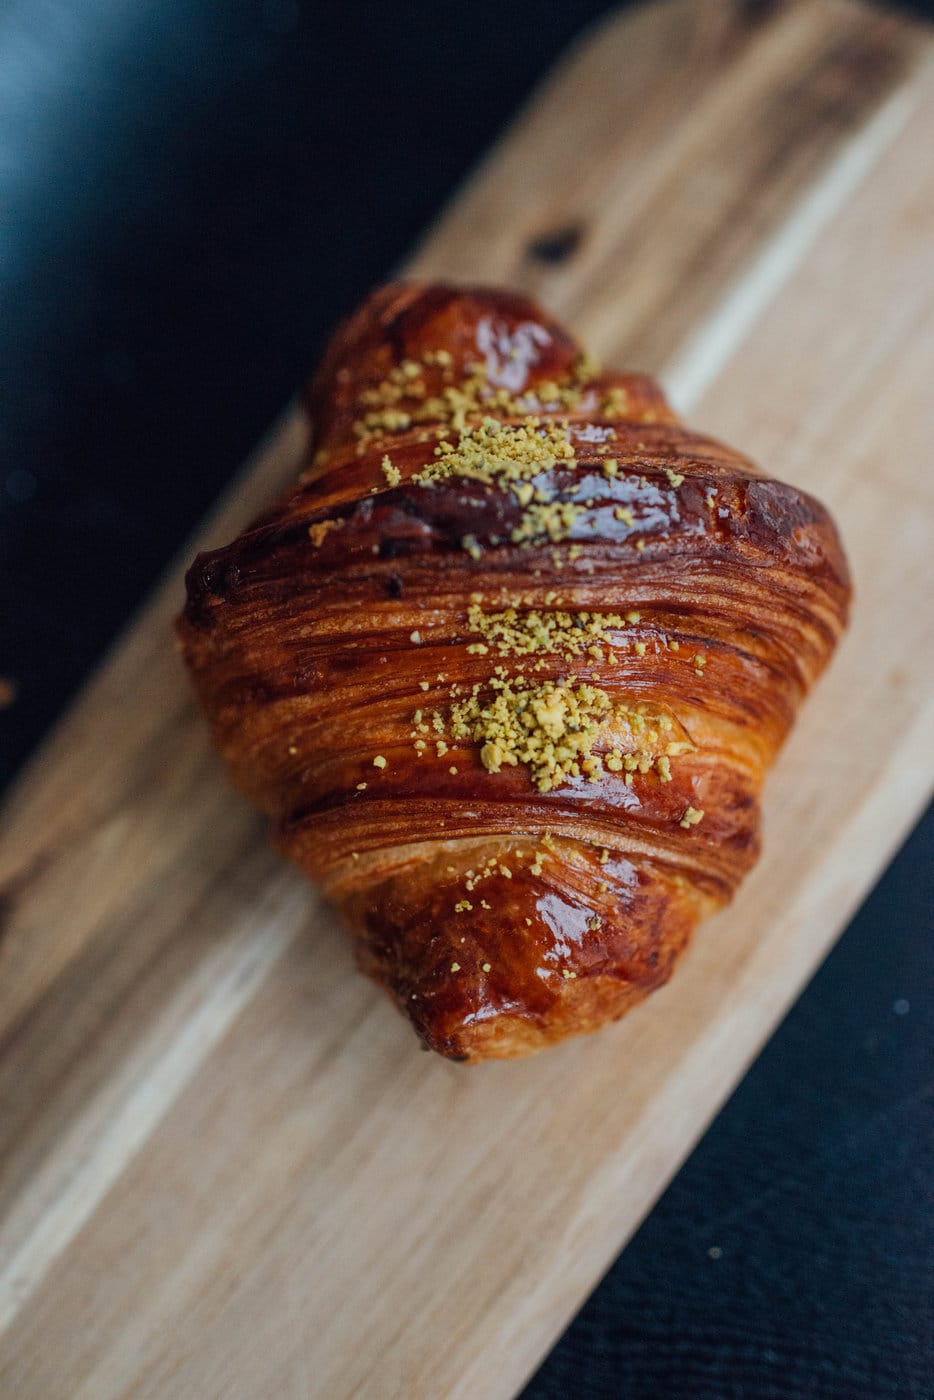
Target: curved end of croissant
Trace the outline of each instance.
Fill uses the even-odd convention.
[[[650,993],[667,982],[673,970],[677,952],[673,952],[664,966],[639,983],[618,975],[600,974],[563,984],[555,994],[546,1014],[536,1017],[524,1009],[463,1007],[439,1014],[430,1004],[414,1001],[404,1004],[388,989],[400,1010],[407,1015],[424,1047],[458,1063],[473,1064],[488,1060],[521,1058],[544,1050],[563,1040],[594,1033],[611,1022],[619,1020]],[[688,943],[687,937],[678,946],[678,952]]]
[[[381,857],[353,861],[325,884],[355,936],[358,966],[384,988],[410,1022],[424,1045],[447,1058],[468,1063],[527,1055],[568,1037],[586,1034],[619,1017],[667,980],[699,917],[720,905],[728,894],[709,880],[702,889],[661,858],[610,851],[595,844],[547,836],[540,838],[453,843],[443,854],[408,852],[394,869]],[[285,849],[301,863],[307,863],[309,851],[301,839]]]

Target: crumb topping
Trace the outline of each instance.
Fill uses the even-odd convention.
[[[463,477],[501,485],[508,490],[515,483],[528,482],[560,461],[571,467],[575,461],[575,452],[566,423],[553,421],[543,425],[538,418],[529,415],[522,424],[511,424],[486,416],[479,425],[460,428],[456,445],[445,437],[434,450],[434,460],[415,476],[414,480],[424,485],[454,477]]]
[[[383,457],[381,467],[384,476],[389,486],[394,487],[398,485],[401,479],[401,473],[397,467],[393,465],[387,453]]]
[[[414,711],[412,737],[420,757],[427,743],[416,735],[437,733],[436,751],[439,758],[448,752],[448,742],[479,745],[479,761],[488,772],[496,773],[507,767],[526,766],[536,789],[545,794],[569,778],[584,778],[596,784],[604,773],[617,774],[631,787],[634,775],[654,772],[660,783],[672,782],[671,758],[694,751],[690,740],[670,738],[676,726],[668,714],[652,711],[643,701],[632,707],[611,698],[604,689],[571,676],[560,681],[536,682],[523,674],[511,678],[503,665],[483,684],[474,684],[469,695],[457,684],[451,686],[448,712],[432,710],[430,724],[421,710]],[[535,851],[532,872],[538,874],[548,852]],[[505,866],[499,866],[500,873],[510,879]],[[457,765],[450,765],[449,773],[457,775]]]
[[[572,411],[595,404],[592,383],[599,370],[596,360],[582,352],[577,358],[570,375],[560,381],[541,381],[517,395],[501,384],[492,384],[488,364],[478,362],[468,366],[467,374],[455,384],[451,354],[445,350],[426,350],[420,361],[406,360],[394,367],[380,383],[364,390],[358,400],[361,412],[352,427],[361,451],[369,442],[388,433],[404,432],[414,425],[446,423],[458,432],[494,409],[516,418],[540,409]],[[618,417],[626,399],[625,391],[609,392],[614,407],[607,416]],[[425,374],[441,379],[436,391],[429,394]]]
[[[530,768],[532,780],[540,792],[547,792],[569,776],[578,776],[589,757],[601,726],[612,710],[612,701],[604,690],[585,684],[546,682],[538,686],[521,677],[504,681],[493,678],[491,687],[496,693],[485,701],[476,693],[451,707],[451,729],[455,738],[481,744],[480,759],[487,771],[496,773],[503,767],[524,764]]]
[[[443,759],[452,746],[475,745],[482,768],[491,773],[522,765],[542,794],[572,778],[597,782],[604,773],[618,774],[629,787],[635,775],[653,773],[659,783],[673,782],[672,759],[693,749],[680,726],[674,735],[671,717],[612,699],[591,669],[589,683],[574,675],[543,681],[533,673],[553,667],[543,657],[586,658],[617,667],[615,650],[641,657],[679,644],[649,630],[643,636],[619,635],[642,621],[640,612],[573,611],[554,596],[513,600],[507,592],[496,611],[484,611],[481,595],[472,595],[467,616],[470,655],[531,658],[530,675],[509,675],[502,665],[481,685],[453,684],[441,709],[416,713],[411,738],[418,757]],[[426,490],[444,483],[477,482],[502,492],[518,506],[518,523],[507,528],[513,545],[558,544],[584,532],[578,521],[596,502],[567,500],[551,474],[577,468],[575,445],[593,444],[586,466],[612,482],[623,475],[625,464],[605,453],[621,450],[611,442],[620,435],[605,423],[573,424],[561,416],[583,408],[609,421],[632,415],[633,404],[625,387],[595,384],[596,366],[582,355],[566,379],[540,382],[520,394],[491,379],[496,367],[473,364],[456,376],[451,354],[438,350],[396,365],[383,381],[362,391],[353,428],[361,454],[376,438],[416,429],[413,439],[426,444],[422,465],[409,480]],[[463,535],[460,545],[474,561],[503,540],[481,533]],[[582,557],[582,544],[549,551],[556,570]],[[403,475],[385,452],[379,468],[388,487],[399,486]],[[308,528],[315,547],[344,521],[323,521]],[[631,506],[616,505],[613,516],[632,530],[636,522]],[[703,819],[703,810],[688,807],[678,821],[686,830]],[[684,475],[656,462],[673,490],[685,481]],[[490,872],[468,872],[473,879],[492,872],[511,879],[509,867],[495,863]],[[691,658],[696,676],[703,676],[707,658],[699,653]],[[536,850],[531,870],[539,874],[548,852]],[[373,766],[385,770],[388,760],[377,754]],[[410,633],[413,646],[424,642],[419,630]],[[647,410],[639,418],[650,423],[658,416]],[[418,681],[422,693],[432,689],[430,680]],[[641,553],[647,542],[639,537],[632,542]],[[459,770],[448,758],[446,764],[452,778]],[[463,900],[456,912],[473,907]]]
[[[586,506],[555,498],[537,478],[559,465],[572,468],[577,462],[566,421],[543,421],[531,415],[520,424],[511,424],[486,416],[480,424],[461,428],[456,444],[445,438],[434,448],[434,459],[411,478],[424,487],[459,478],[495,485],[513,496],[523,510],[520,522],[509,532],[512,543],[529,544],[544,538],[556,543],[567,538],[576,520],[585,512]],[[482,556],[482,546],[473,534],[462,538],[461,545],[475,560]]]
[[[634,611],[623,615],[615,613],[537,609],[522,611],[513,606],[496,612],[485,612],[479,602],[472,601],[468,610],[468,626],[471,633],[483,638],[483,642],[470,645],[467,650],[483,655],[493,648],[500,656],[522,656],[543,653],[574,657],[593,652],[592,648],[611,642],[610,634],[625,627],[626,622],[639,622],[640,614]]]

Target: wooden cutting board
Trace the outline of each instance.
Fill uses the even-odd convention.
[[[0,1393],[22,1400],[211,1397],[509,1397],[521,1385],[652,1204],[880,872],[921,808],[934,772],[934,644],[930,590],[934,422],[934,85],[928,33],[915,23],[840,0],[741,5],[719,0],[672,0],[617,17],[583,38],[411,258],[412,274],[495,281],[533,291],[608,360],[659,372],[695,425],[725,437],[831,504],[848,545],[858,585],[854,625],[836,661],[805,710],[766,792],[766,856],[728,912],[704,926],[672,983],[616,1028],[529,1061],[465,1069],[419,1053],[409,1028],[358,974],[330,913],[268,847],[261,822],[229,791],[189,697],[169,636],[182,585],[176,568],[34,763],[6,809],[0,870],[4,920],[0,957]],[[294,475],[306,428],[290,411],[198,537],[198,546],[224,540]]]

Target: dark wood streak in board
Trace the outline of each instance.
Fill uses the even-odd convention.
[[[558,264],[563,263],[573,256],[580,247],[586,235],[586,229],[580,224],[572,223],[534,237],[528,242],[527,253],[529,257],[546,264]]]

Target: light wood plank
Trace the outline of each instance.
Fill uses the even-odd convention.
[[[742,268],[781,225],[797,201],[914,65],[920,54],[919,30],[895,16],[838,0],[772,6],[766,22],[756,4],[653,3],[599,29],[596,39],[585,40],[520,119],[511,142],[495,149],[410,262],[411,274],[424,278],[482,276],[539,296],[551,310],[584,328],[593,350],[654,373],[663,369],[685,340],[686,330],[703,322]],[[570,228],[582,230],[582,243],[571,259],[556,266],[544,265],[528,253],[536,236]]]
[[[570,59],[413,259],[416,271],[529,285],[610,355],[673,368],[771,251],[787,248],[796,214],[874,128],[876,147],[809,238],[797,244],[736,349],[721,338],[721,370],[693,417],[824,496],[841,520],[860,590],[852,635],[801,719],[767,793],[767,854],[731,910],[706,927],[673,983],[618,1027],[530,1062],[463,1070],[415,1052],[409,1030],[352,967],[346,945],[314,896],[266,850],[257,820],[228,793],[185,692],[166,634],[179,586],[174,575],[29,774],[7,812],[0,882],[12,907],[0,956],[0,1095],[0,1325],[0,1389],[21,1396],[358,1396],[511,1395],[663,1187],[897,844],[927,792],[933,771],[931,641],[922,609],[903,607],[927,586],[933,503],[920,465],[932,433],[934,176],[921,158],[934,115],[934,90],[918,28],[852,5],[807,1],[751,25],[735,7],[710,1],[656,6],[605,26]],[[303,428],[294,415],[209,528],[212,539],[230,532],[293,472]],[[565,265],[544,268],[526,255],[530,237],[584,218],[589,235]]]

